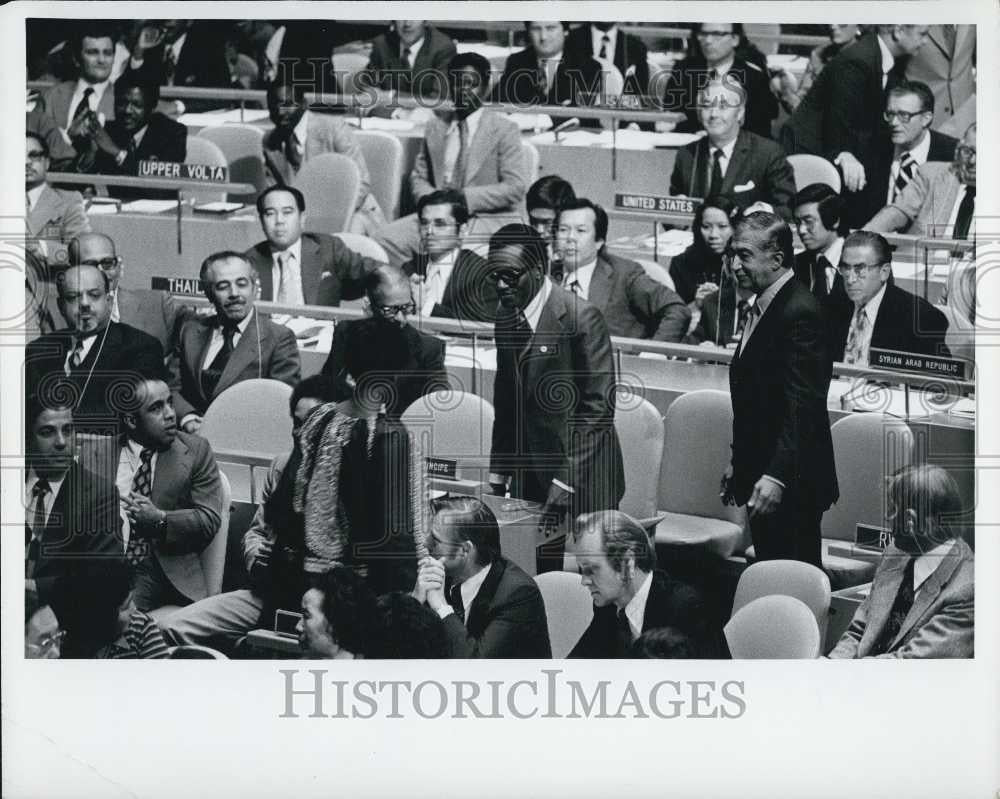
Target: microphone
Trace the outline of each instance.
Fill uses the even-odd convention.
[[[579,128],[581,124],[579,118],[574,117],[553,128],[554,140],[558,143],[560,134],[567,131]]]

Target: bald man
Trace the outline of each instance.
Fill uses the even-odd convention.
[[[107,277],[112,298],[110,313],[112,322],[120,322],[148,333],[159,341],[165,354],[169,357],[174,348],[176,333],[187,314],[186,309],[177,305],[168,292],[146,289],[127,289],[120,284],[124,269],[124,259],[117,255],[114,240],[101,233],[85,233],[70,241],[68,252],[70,264],[92,266],[101,270]]]

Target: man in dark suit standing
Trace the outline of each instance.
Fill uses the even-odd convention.
[[[581,103],[581,95],[588,96],[600,89],[600,63],[589,57],[577,63],[572,61],[565,48],[566,28],[564,21],[530,21],[525,23],[529,44],[526,48],[509,56],[493,94],[495,101],[525,106],[538,105],[562,105],[573,106]]]
[[[623,658],[632,656],[632,648],[636,640],[647,631],[668,628],[677,631],[689,641],[697,658],[721,658],[725,652],[720,620],[697,590],[656,567],[656,555],[647,533],[634,519],[619,511],[603,511],[585,515],[578,519],[574,528],[572,550],[577,557],[582,583],[592,594],[594,605],[593,620],[570,654],[569,658]]]
[[[294,305],[321,305],[338,306],[342,299],[353,300],[363,296],[365,277],[377,268],[379,262],[361,255],[348,248],[341,239],[325,234],[304,232],[306,217],[304,196],[298,189],[288,186],[272,186],[261,193],[257,200],[257,210],[266,239],[245,252],[245,256],[257,273],[260,284],[260,299]]]
[[[753,291],[757,298],[730,368],[730,389],[734,414],[732,457],[723,477],[720,495],[725,503],[747,504],[756,559],[797,559],[821,567],[820,524],[823,512],[839,497],[827,408],[826,404],[833,365],[826,346],[822,313],[817,301],[803,284],[794,278],[792,232],[786,223],[773,213],[755,212],[736,222],[732,244],[732,267],[740,286]]]
[[[602,207],[584,198],[579,198],[564,205],[560,210],[556,224],[556,250],[563,266],[562,286],[598,309],[603,315],[610,335],[679,343],[688,330],[692,315],[686,304],[673,290],[649,277],[640,264],[609,254],[605,247],[608,223],[607,215]]]
[[[118,416],[127,398],[125,388],[128,380],[136,375],[159,378],[163,373],[163,351],[158,341],[144,332],[119,322],[111,321],[112,299],[108,277],[93,265],[68,268],[57,282],[59,294],[58,308],[69,327],[42,336],[28,344],[25,354],[25,381],[28,392],[37,393],[43,402],[50,402],[67,391],[71,397],[77,427],[98,428],[105,433],[116,429]]]
[[[615,372],[611,343],[602,314],[595,308],[546,279],[547,257],[545,242],[534,229],[520,223],[502,227],[491,239],[488,260],[500,301],[495,327],[497,370],[494,386],[495,420],[493,430],[489,481],[495,494],[542,502],[542,531],[550,535],[553,522],[595,510],[616,509],[624,493],[624,471],[620,445],[613,423],[615,408]],[[539,552],[538,572],[562,568],[564,535],[550,540]]]
[[[421,251],[416,258],[404,264],[402,268],[415,285],[418,313],[424,316],[434,316],[492,323],[495,319],[497,300],[495,288],[488,279],[487,261],[475,253],[461,247],[467,232],[469,212],[463,192],[453,189],[434,191],[420,199],[417,212],[421,235]]]
[[[103,174],[137,176],[140,161],[157,160],[178,163],[185,161],[187,132],[185,126],[155,111],[159,97],[159,85],[132,81],[122,77],[115,84],[116,119],[100,127],[96,116],[90,115],[90,149],[79,157],[80,171],[91,171]],[[121,199],[132,199],[142,197],[176,198],[176,192],[167,190],[133,189],[112,186],[109,191]]]
[[[844,208],[844,198],[825,183],[809,184],[796,194],[793,203],[795,224],[805,250],[795,256],[794,274],[818,300],[829,325],[851,303],[844,289],[844,281],[838,272],[844,240],[839,234]]]
[[[788,154],[806,153],[823,156],[839,166],[847,192],[860,192],[871,178],[872,161],[885,107],[885,92],[901,79],[901,70],[897,68],[897,59],[917,52],[926,40],[928,27],[915,25],[879,25],[876,30],[865,34],[850,46],[843,48],[823,70],[804,99],[782,129],[780,139]]]
[[[359,75],[359,83],[416,97],[429,99],[446,96],[447,92],[447,65],[457,52],[454,42],[425,20],[394,21],[390,29],[373,40],[368,64],[364,72]]]
[[[413,595],[438,614],[444,623],[451,658],[551,658],[551,651],[544,603],[537,585],[520,567],[501,555],[499,525],[492,511],[479,500],[471,497],[453,497],[434,502],[435,514],[428,542],[429,555],[421,561]]]
[[[63,657],[90,657],[104,644],[112,640],[117,602],[102,602],[100,587],[111,575],[124,573],[123,547],[117,495],[113,481],[84,468],[75,462],[76,443],[73,413],[65,404],[47,404],[36,396],[29,396],[26,411],[26,444],[25,513],[26,523],[25,590],[41,604],[51,606],[61,626],[69,634],[61,652]]]
[[[445,367],[445,343],[436,337],[423,332],[409,324],[408,317],[416,313],[410,281],[402,271],[388,266],[381,266],[369,277],[366,287],[371,319],[342,321],[335,326],[330,354],[322,371],[338,380],[337,399],[347,399],[352,395],[352,387],[347,379],[347,353],[353,347],[380,348],[380,338],[388,326],[402,328],[409,352],[405,367],[395,375],[392,399],[385,411],[389,417],[398,417],[411,404],[423,395],[448,388],[449,382]],[[386,337],[394,341],[398,336],[393,333]]]
[[[618,69],[624,80],[623,93],[644,98],[648,95],[649,80],[648,55],[646,46],[635,36],[621,32],[615,21],[597,21],[582,24],[570,31],[566,39],[565,51],[568,60],[574,64],[584,64],[594,58]]]
[[[830,350],[834,360],[857,365],[868,365],[871,347],[902,352],[946,357],[950,355],[944,339],[948,326],[947,318],[927,301],[896,286],[892,281],[892,253],[889,244],[880,234],[868,231],[855,231],[845,239],[840,264],[840,271],[850,303],[840,308],[832,320]]]
[[[215,315],[188,320],[181,328],[178,347],[178,373],[171,384],[174,404],[183,432],[194,433],[200,428],[203,414],[211,402],[226,389],[240,381],[255,378],[276,379],[294,387],[300,379],[300,359],[295,335],[290,329],[261,316],[255,309],[256,273],[245,256],[231,250],[210,255],[202,264],[200,274],[206,296],[215,307]]]
[[[712,81],[721,81],[727,86],[739,85],[746,92],[745,129],[765,138],[771,138],[771,124],[778,112],[778,103],[770,89],[769,77],[758,65],[741,59],[736,53],[743,31],[741,24],[721,23],[699,23],[694,31],[699,52],[693,52],[671,70],[663,92],[663,111],[682,111],[687,117],[674,128],[680,132],[696,132],[701,128],[699,96],[701,89]]]
[[[698,115],[707,136],[678,150],[670,181],[670,195],[702,198],[725,195],[744,208],[760,201],[768,203],[778,215],[787,220],[791,217],[791,199],[795,190],[794,175],[781,146],[775,142],[744,129],[747,97],[745,90],[739,85],[717,81],[708,84],[699,94]]]

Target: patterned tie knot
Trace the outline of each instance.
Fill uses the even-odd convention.
[[[32,495],[36,498],[43,497],[51,491],[51,487],[47,478],[41,477],[36,483],[32,490]]]
[[[140,453],[140,459],[143,464],[149,464],[156,450],[149,448],[143,448]]]
[[[149,541],[145,539],[140,539],[133,536],[129,540],[125,555],[129,565],[135,566],[140,564],[151,555],[151,546]]]

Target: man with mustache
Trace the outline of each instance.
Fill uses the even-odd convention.
[[[200,273],[206,296],[217,310],[214,315],[186,321],[179,335],[179,372],[171,386],[181,429],[191,434],[200,428],[205,410],[218,395],[237,382],[254,378],[267,378],[282,381],[294,387],[300,379],[300,362],[296,339],[291,330],[259,316],[254,308],[257,276],[246,256],[233,251],[222,251],[205,258]]]

